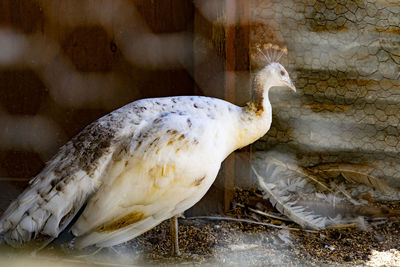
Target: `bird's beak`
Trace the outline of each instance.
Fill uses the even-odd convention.
[[[287,85],[287,87],[294,91],[295,92],[296,92],[296,88],[291,80],[289,80],[286,85]]]

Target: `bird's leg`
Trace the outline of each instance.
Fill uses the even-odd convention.
[[[179,249],[178,236],[178,217],[181,215],[179,214],[174,216],[170,219],[170,220],[171,242],[172,240],[172,255],[175,256],[180,256],[181,254]]]

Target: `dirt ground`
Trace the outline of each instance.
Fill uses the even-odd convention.
[[[83,251],[76,251],[71,246],[68,235],[64,236],[34,256],[25,254],[21,251],[4,248],[2,252],[3,263],[9,262],[16,266],[26,266],[26,261],[42,266],[57,264],[63,266],[109,265],[116,266],[137,265],[141,266],[164,265],[225,265],[248,266],[294,266],[319,266],[324,265],[335,266],[400,266],[400,247],[399,222],[394,219],[383,222],[379,221],[369,221],[368,231],[361,230],[356,227],[346,227],[321,231],[308,231],[301,229],[295,224],[290,222],[258,215],[250,210],[261,201],[268,205],[264,200],[258,198],[254,192],[239,190],[236,195],[232,211],[228,218],[235,218],[239,220],[251,220],[257,223],[239,221],[224,220],[219,216],[212,216],[192,218],[180,218],[179,223],[179,240],[182,256],[178,257],[170,257],[170,251],[171,247],[168,222],[164,222],[152,230],[129,242],[116,246],[99,250],[94,247],[88,248]],[[273,226],[257,225],[264,222]],[[398,205],[398,203],[387,203],[387,205]],[[271,213],[275,212],[271,207]]]

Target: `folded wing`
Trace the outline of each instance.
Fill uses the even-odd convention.
[[[217,125],[205,117],[168,112],[160,114],[157,118],[133,138],[128,151],[116,158],[109,178],[105,180],[104,184],[91,199],[83,213],[72,229],[75,235],[80,236],[75,243],[79,248],[94,244],[101,246],[112,246],[129,240],[152,228],[164,220],[182,212],[195,204],[205,194],[217,175],[223,156],[218,149],[218,140],[216,136],[221,129]]]

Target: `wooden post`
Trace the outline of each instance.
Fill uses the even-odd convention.
[[[226,45],[225,43],[226,53],[225,92],[225,99],[230,102],[237,104],[249,99],[250,93],[248,85],[249,81],[248,76],[240,76],[238,73],[249,70],[250,62],[249,58],[250,36],[250,5],[248,0],[226,0],[225,7],[226,21],[227,25],[226,30]],[[235,165],[235,155],[234,153],[225,160],[224,184],[225,188],[224,199],[224,208],[225,212],[229,211],[231,202],[233,198],[233,190],[235,183],[236,168]]]
[[[248,69],[249,71],[249,26],[249,19],[250,15],[249,0],[215,0],[213,10],[216,16],[208,16],[200,9],[195,9],[194,36],[194,77],[197,93],[213,97],[221,98],[238,105],[243,105],[250,97]],[[215,182],[206,195],[196,207],[195,209],[191,209],[192,215],[199,215],[210,214],[218,212],[229,211],[231,202],[233,197],[233,188],[235,184],[235,177],[238,173],[242,174],[244,171],[236,167],[237,163],[233,154],[224,161],[220,172]]]

